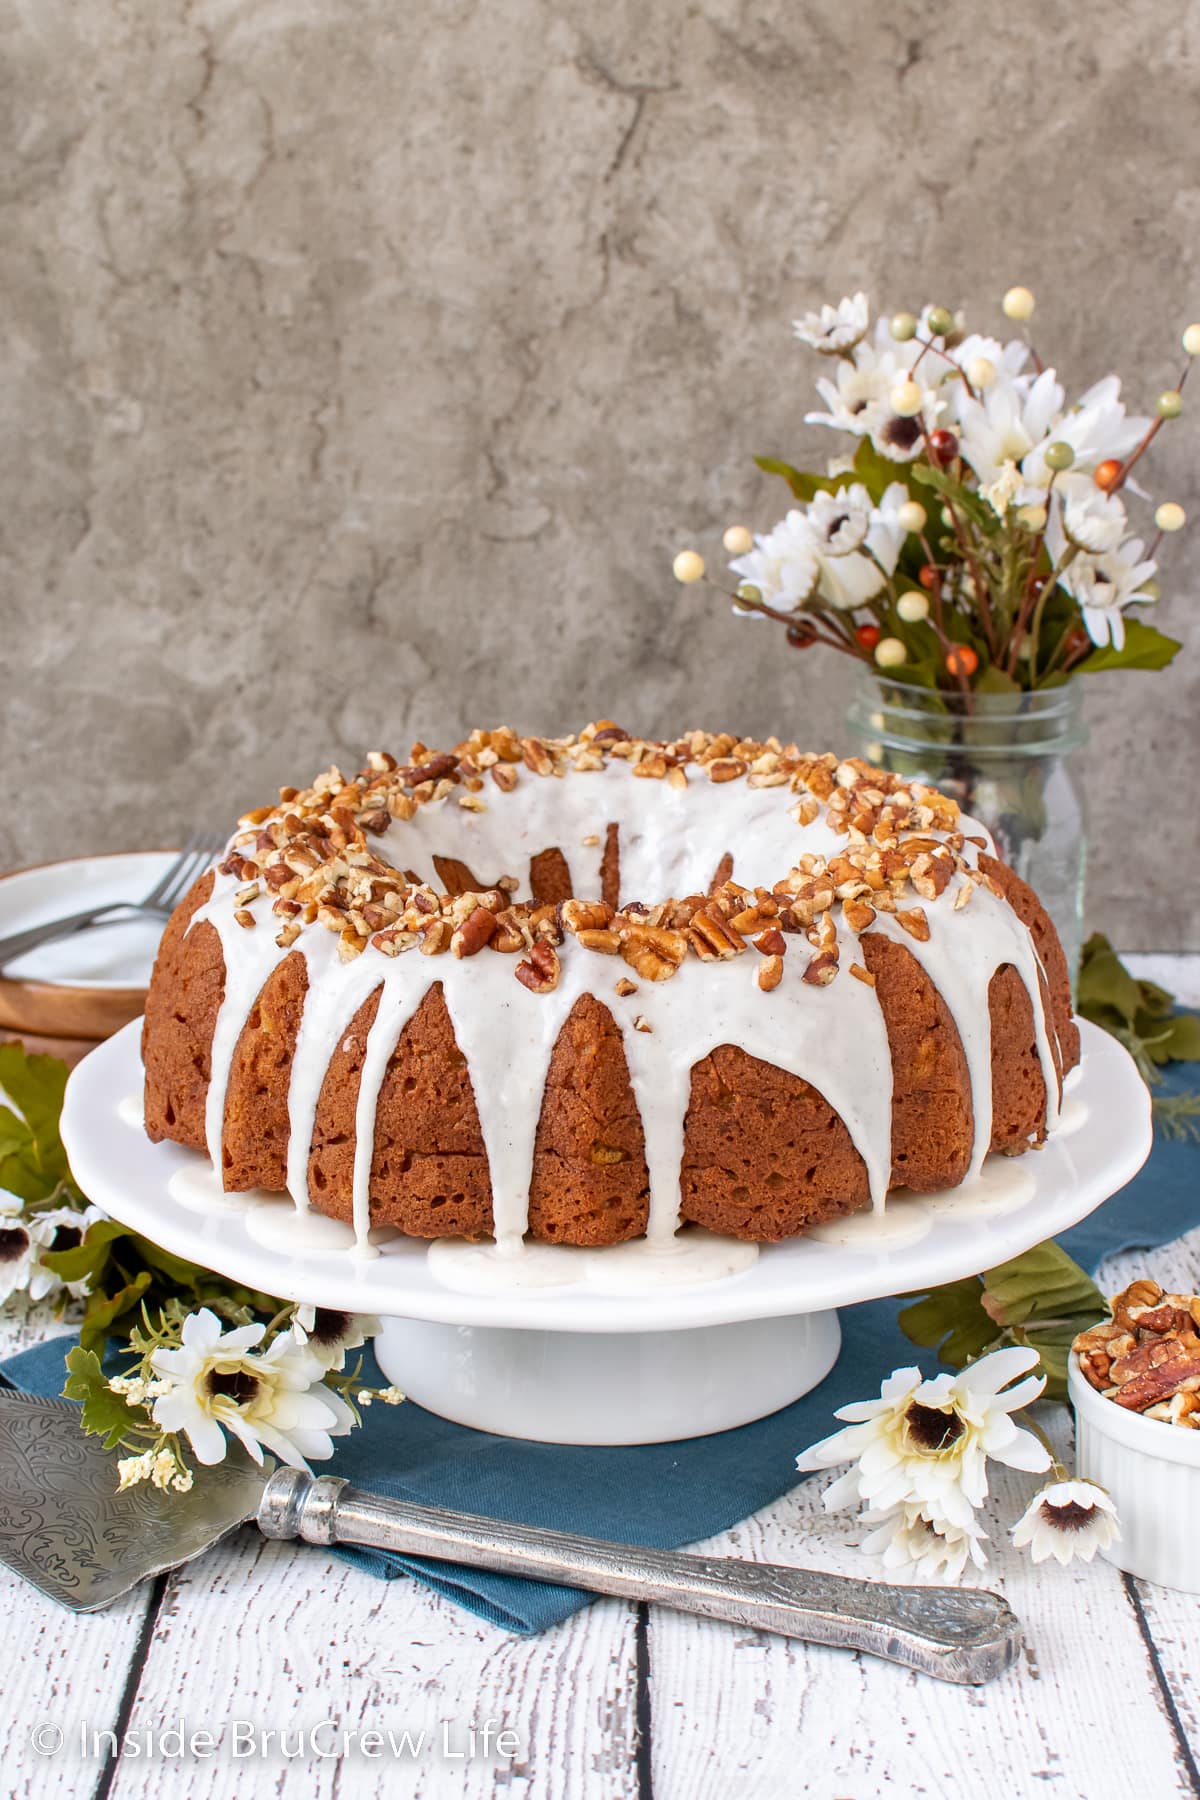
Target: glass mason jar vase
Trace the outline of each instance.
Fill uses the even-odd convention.
[[[1003,859],[1034,888],[1056,926],[1074,978],[1081,946],[1086,855],[1086,819],[1083,792],[1073,755],[1086,741],[1077,683],[1026,694],[950,693],[909,685],[881,674],[864,673],[847,715],[856,754],[888,771],[935,785],[955,797],[963,811],[988,828]]]

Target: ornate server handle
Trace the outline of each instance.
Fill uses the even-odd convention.
[[[672,1608],[828,1645],[865,1651],[952,1683],[979,1684],[994,1678],[1012,1663],[1021,1644],[1020,1623],[1004,1599],[989,1591],[896,1586],[800,1569],[631,1546],[384,1498],[353,1489],[341,1480],[283,1468],[267,1481],[257,1519],[266,1536],[321,1544],[354,1543],[408,1555],[447,1560]]]

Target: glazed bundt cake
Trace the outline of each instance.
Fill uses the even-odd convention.
[[[890,1188],[934,1191],[961,1184],[991,1150],[1019,1154],[1056,1123],[1063,1077],[1080,1056],[1064,953],[1038,900],[948,797],[853,761],[696,731],[674,742],[643,741],[604,721],[561,741],[479,730],[446,754],[416,744],[405,766],[379,752],[350,780],[335,768],[242,819],[220,864],[199,880],[168,923],[150,987],[143,1034],[147,1133],[206,1151],[227,1190],[267,1189],[352,1225],[360,1243],[379,1225],[419,1238],[461,1237],[592,1246],[673,1234],[682,1220],[752,1241],[782,1240],[839,1215],[883,1205]]]

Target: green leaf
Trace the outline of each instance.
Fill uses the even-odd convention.
[[[1180,1013],[1167,1020],[1158,1022],[1157,1027],[1140,1014],[1137,1028],[1154,1062],[1160,1064],[1181,1060],[1185,1061],[1200,1060],[1200,1015],[1193,1013]]]
[[[994,664],[988,664],[981,672],[973,684],[974,691],[983,693],[1015,695],[1021,692],[1020,684]]]
[[[862,437],[854,457],[853,479],[865,486],[872,500],[878,503],[889,486],[897,483],[908,488],[909,484],[906,478],[911,465],[898,465],[877,451],[868,437]],[[837,477],[837,484],[845,483],[848,477]]]
[[[1124,967],[1109,942],[1102,934],[1096,933],[1089,937],[1083,948],[1078,972],[1076,1010],[1083,1016],[1108,1028],[1113,1019],[1133,1028],[1143,1000],[1139,985]]]
[[[756,456],[754,460],[759,468],[786,481],[794,497],[803,503],[808,503],[820,492],[835,492],[855,481],[865,486],[872,500],[878,502],[888,487],[894,483],[906,484],[907,466],[897,465],[876,451],[869,439],[864,437],[860,442],[854,458],[853,471],[830,476],[800,470],[785,460],[769,456]]]
[[[1000,522],[997,516],[987,504],[961,480],[944,471],[929,464],[917,462],[909,465],[910,476],[920,485],[932,488],[946,499],[952,507],[968,518],[987,536],[999,528]]]
[[[116,1321],[136,1311],[152,1281],[149,1270],[142,1270],[126,1285],[112,1293],[97,1291],[89,1296],[80,1330],[80,1342],[82,1347],[102,1354],[112,1327]]]
[[[127,1228],[112,1220],[97,1220],[89,1227],[79,1245],[66,1250],[45,1252],[41,1260],[65,1282],[75,1282],[86,1278],[94,1281],[109,1261],[112,1243],[130,1235]]]
[[[145,1421],[144,1411],[129,1407],[123,1398],[109,1389],[99,1358],[93,1350],[80,1346],[72,1349],[66,1357],[67,1377],[62,1397],[81,1402],[81,1422],[84,1432],[104,1437],[106,1449],[114,1449],[120,1446],[133,1427]]]
[[[1084,1323],[1103,1317],[1107,1310],[1105,1298],[1090,1276],[1057,1244],[1049,1240],[1020,1255],[985,1272],[983,1279],[984,1292],[982,1304],[991,1320],[1004,1327],[1023,1326],[1040,1319],[1083,1319]],[[1072,1334],[1084,1326],[1074,1324]]]
[[[818,492],[832,490],[836,483],[827,478],[800,471],[784,460],[767,456],[756,456],[754,460],[759,468],[765,472],[779,476],[786,481],[795,498],[803,502],[810,502]]]
[[[29,1055],[19,1043],[0,1044],[0,1085],[29,1129],[48,1192],[69,1177],[69,1170],[58,1127],[68,1070],[62,1060],[46,1055]]]
[[[1038,1350],[1042,1371],[1046,1379],[1044,1398],[1066,1402],[1068,1395],[1067,1373],[1069,1357],[1075,1337],[1089,1322],[1070,1321],[1066,1325],[1024,1329],[1015,1327],[1011,1334],[1016,1342]]]
[[[1156,670],[1166,667],[1181,648],[1181,644],[1155,628],[1135,618],[1127,617],[1125,621],[1125,643],[1119,651],[1111,645],[1096,648],[1077,665],[1077,673],[1094,673],[1116,668]]]
[[[1140,977],[1138,983],[1142,998],[1142,1011],[1149,1019],[1160,1019],[1170,1017],[1175,1005],[1174,996],[1156,984]]]
[[[996,1326],[982,1309],[983,1283],[978,1277],[970,1277],[932,1290],[899,1313],[898,1322],[905,1335],[915,1344],[936,1349],[940,1359],[958,1368],[980,1353],[997,1337]]]

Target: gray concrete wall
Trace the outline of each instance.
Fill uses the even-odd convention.
[[[1074,384],[1118,366],[1142,403],[1175,378],[1179,329],[1200,313],[1199,5],[1171,1],[982,5],[595,0],[0,0],[4,115],[0,162],[0,415],[4,777],[0,865],[84,847],[160,842],[373,744],[448,739],[475,721],[562,730],[604,713],[647,732],[700,722],[839,743],[847,672],[674,587],[671,553],[737,517],[765,526],[783,508],[750,455],[831,447],[803,423],[813,361],[789,340],[795,311],[864,284],[880,305],[967,304],[974,323],[999,323],[998,295],[1015,280],[1039,292],[1038,339]],[[1088,764],[1096,839],[1090,913],[1129,947],[1200,946],[1198,539],[1169,545],[1159,621],[1190,645],[1169,674],[1102,678],[1091,692]],[[1198,419],[1166,432],[1150,478],[1200,519]]]

